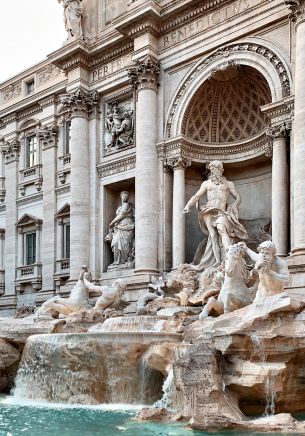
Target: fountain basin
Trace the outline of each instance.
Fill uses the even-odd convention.
[[[162,343],[177,344],[181,341],[181,335],[156,332],[92,332],[90,333],[73,333],[45,335],[36,335],[28,338],[23,353],[20,367],[16,379],[16,386],[14,390],[14,398],[20,400],[34,400],[65,403],[83,403],[88,404],[111,403],[136,404],[152,404],[162,396],[162,387],[164,380],[164,374],[148,365],[144,357],[150,348]]]

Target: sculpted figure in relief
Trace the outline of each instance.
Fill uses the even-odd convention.
[[[245,228],[238,220],[238,208],[240,204],[240,197],[235,188],[234,184],[226,179],[223,175],[223,164],[219,161],[213,161],[207,166],[210,171],[210,175],[208,180],[203,182],[199,190],[189,201],[184,209],[184,213],[190,212],[191,207],[199,203],[200,200],[206,193],[207,197],[207,203],[200,207],[198,216],[200,228],[204,234],[208,235],[205,251],[196,270],[206,269],[210,267],[216,267],[221,264],[226,249],[233,243],[235,238],[246,240],[248,235]],[[234,198],[234,202],[229,203],[230,194]]]
[[[134,262],[135,249],[134,244],[134,231],[135,227],[134,218],[134,204],[128,201],[129,197],[129,193],[125,191],[120,192],[121,203],[116,212],[116,216],[109,225],[109,232],[104,241],[110,242],[113,253],[114,259],[113,263],[108,267],[111,268],[115,267],[134,268]]]
[[[276,255],[276,249],[275,244],[271,241],[265,241],[258,246],[258,254],[247,247],[244,242],[245,251],[251,259],[255,262],[254,271],[258,271],[259,281],[258,289],[255,300],[256,301],[260,300],[266,297],[278,294],[284,292],[284,287],[289,283],[289,271],[286,262]]]
[[[133,110],[129,109],[122,111],[118,105],[116,101],[112,105],[112,110],[110,109],[107,110],[106,121],[106,128],[107,132],[111,135],[111,140],[109,144],[107,144],[107,148],[122,148],[126,146],[133,145],[133,133],[134,129],[133,116]]]
[[[58,0],[58,2],[63,4],[64,10],[64,19],[66,31],[68,32],[68,39],[72,37],[79,38],[83,36],[82,25],[82,19],[83,13],[82,0]]]

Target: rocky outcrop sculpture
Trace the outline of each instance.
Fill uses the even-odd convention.
[[[148,285],[151,290],[148,292],[140,296],[137,303],[137,315],[143,315],[147,314],[147,310],[146,306],[148,303],[157,299],[163,299],[164,295],[164,293],[163,289],[166,285],[165,277],[163,276],[155,277],[157,276],[152,276],[151,279],[151,283]]]
[[[198,278],[197,273],[192,265],[186,264],[181,264],[177,269],[173,271],[168,280],[167,285],[170,288],[175,292],[176,292],[175,296],[177,297],[180,302],[180,306],[187,306],[189,302],[189,298],[194,294],[198,287]]]

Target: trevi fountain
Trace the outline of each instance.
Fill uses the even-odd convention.
[[[60,0],[68,40],[41,63],[0,85],[0,201],[0,392],[0,435],[153,435],[256,434],[260,433],[305,434],[305,179],[304,175],[305,137],[305,2],[301,0],[188,0]]]

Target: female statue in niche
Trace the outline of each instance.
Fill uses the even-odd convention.
[[[64,19],[66,31],[68,32],[68,39],[73,37],[79,38],[83,36],[82,25],[82,19],[83,13],[82,0],[58,0],[58,2],[63,4],[64,10]]]
[[[129,194],[126,190],[120,193],[121,203],[116,212],[116,216],[109,225],[109,232],[104,241],[110,242],[114,257],[114,262],[107,268],[109,269],[121,267],[124,268],[134,268],[134,262],[135,249],[134,244],[134,231],[135,227],[134,218],[134,203],[128,202]]]

